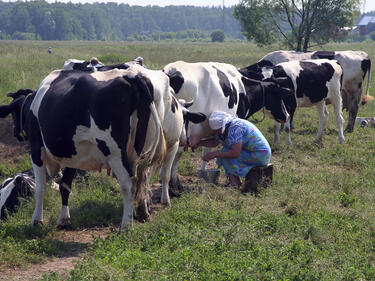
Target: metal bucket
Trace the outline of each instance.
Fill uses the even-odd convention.
[[[207,169],[205,170],[198,170],[198,178],[202,178],[208,183],[218,184],[218,181],[220,173],[220,169]]]

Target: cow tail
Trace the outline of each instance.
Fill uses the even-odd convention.
[[[368,102],[374,100],[374,98],[368,94],[369,90],[370,81],[371,73],[371,62],[369,59],[369,66],[367,71],[368,71],[367,75],[368,79],[366,88],[366,92],[362,99],[362,105],[364,105]]]

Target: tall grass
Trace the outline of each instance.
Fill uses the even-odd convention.
[[[135,225],[133,230],[111,235],[106,239],[98,239],[66,279],[71,280],[375,280],[375,178],[374,174],[375,128],[367,127],[356,127],[354,133],[344,135],[347,141],[342,145],[338,145],[337,130],[332,110],[329,106],[330,118],[321,144],[313,144],[318,125],[318,114],[314,108],[297,109],[291,147],[286,147],[284,140],[277,147],[273,143],[272,120],[266,119],[257,125],[271,143],[273,152],[272,161],[275,168],[273,185],[256,196],[244,195],[237,191],[206,184],[200,181],[189,183],[190,191],[179,198],[173,199],[171,207],[157,211],[151,222]],[[0,87],[2,93],[24,87],[37,88],[39,83],[52,69],[61,67],[67,58],[88,59],[93,56],[104,58],[106,62],[119,57],[129,59],[142,55],[148,68],[160,69],[166,64],[175,60],[198,61],[217,61],[230,63],[240,67],[254,62],[270,51],[277,50],[277,46],[259,48],[249,43],[228,43],[222,44],[200,43],[161,43],[13,42],[0,41],[0,57],[3,64]],[[45,226],[32,229],[28,227],[33,208],[33,201],[23,203],[19,211],[0,227],[0,268],[41,262],[47,257],[58,255],[73,245],[53,240],[60,201],[58,191],[48,190],[45,202]],[[116,228],[120,223],[122,203],[115,181],[100,174],[91,173],[87,179],[81,178],[74,182],[71,206],[73,228],[108,226]],[[352,44],[329,44],[326,50],[364,50],[375,59],[375,44],[371,43]],[[192,163],[200,158],[200,152],[185,155],[179,172],[185,176],[194,174],[197,168]],[[359,108],[359,116],[375,116],[375,102]],[[44,276],[44,280],[56,280],[60,278],[57,274]],[[18,169],[16,165],[3,170],[9,173]],[[49,55],[46,48],[51,45],[54,53]],[[0,102],[9,101],[1,94]]]

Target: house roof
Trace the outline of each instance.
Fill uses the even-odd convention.
[[[375,23],[375,16],[363,16],[357,25],[360,26],[368,25],[370,23]]]

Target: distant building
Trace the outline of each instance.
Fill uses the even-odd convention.
[[[364,15],[366,16],[363,16],[357,24],[357,25],[359,29],[360,35],[365,35],[370,33],[371,32],[375,31],[375,16],[370,16]]]

